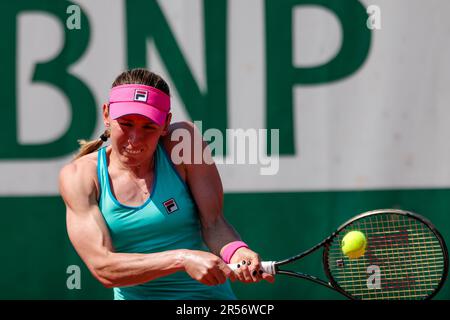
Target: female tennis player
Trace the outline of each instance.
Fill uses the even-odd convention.
[[[82,141],[80,151],[73,161],[60,171],[60,191],[67,208],[66,216],[68,235],[74,247],[95,278],[108,288],[114,288],[114,299],[235,299],[229,281],[257,282],[263,279],[273,283],[273,276],[260,271],[260,257],[241,240],[239,235],[223,216],[223,191],[219,174],[214,164],[187,162],[175,165],[171,159],[172,150],[177,142],[171,141],[171,133],[177,129],[184,129],[192,135],[199,134],[191,123],[184,122],[171,124],[169,85],[159,76],[144,69],[134,69],[122,73],[115,80],[110,91],[109,103],[103,105],[103,119],[106,129],[99,139],[90,142]],[[238,263],[242,265],[236,272],[229,269],[227,263]],[[208,146],[203,142],[201,150],[208,152]],[[101,147],[109,139],[109,146]]]

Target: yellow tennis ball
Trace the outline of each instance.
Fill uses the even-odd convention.
[[[367,244],[367,241],[365,236],[362,232],[358,231],[351,231],[346,234],[342,240],[341,244],[342,252],[348,257],[352,259],[358,258],[364,255]]]

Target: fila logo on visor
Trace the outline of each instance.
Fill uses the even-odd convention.
[[[147,101],[148,91],[144,90],[136,89],[135,92],[134,97],[134,101],[146,102]]]
[[[173,198],[168,200],[163,203],[168,214],[170,214],[178,210],[178,207],[174,199]]]

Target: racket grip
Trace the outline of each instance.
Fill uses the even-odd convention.
[[[261,264],[261,270],[266,273],[270,274],[275,275],[275,261],[262,261]],[[234,271],[240,267],[240,264],[228,264],[228,267],[230,267],[230,269]]]

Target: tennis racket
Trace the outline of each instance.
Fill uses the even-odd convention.
[[[446,280],[448,271],[448,252],[443,238],[431,222],[416,213],[394,209],[384,209],[371,211],[358,215],[342,225],[330,236],[309,250],[284,260],[262,262],[262,271],[275,275],[280,274],[305,279],[335,290],[351,299],[370,300],[415,300],[430,299],[437,294]],[[314,252],[323,247],[323,265],[328,281],[296,271],[284,269],[285,266]],[[364,255],[355,259],[351,259],[342,253],[341,246],[342,239],[349,231],[361,231],[366,237],[367,243]],[[240,264],[230,264],[231,269],[239,268]]]

